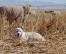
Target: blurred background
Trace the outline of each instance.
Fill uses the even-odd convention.
[[[21,6],[27,4],[31,4],[32,6],[32,8],[45,8],[43,9],[48,8],[53,9],[51,8],[56,9],[66,9],[66,0],[0,0],[0,5],[16,5]]]

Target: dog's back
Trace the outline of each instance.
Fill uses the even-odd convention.
[[[25,32],[25,36],[26,40],[34,40],[32,41],[36,40],[40,40],[44,41],[44,38],[42,37],[43,36],[38,33],[34,32]]]

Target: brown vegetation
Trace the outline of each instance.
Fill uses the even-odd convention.
[[[61,15],[60,16],[56,15],[55,16],[50,14],[45,14],[44,11],[46,10],[40,9],[41,10],[37,9],[36,12],[37,14],[36,15],[32,14],[29,14],[27,18],[27,15],[24,23],[24,28],[23,29],[24,31],[37,32],[43,35],[44,38],[45,36],[46,41],[44,42],[31,42],[31,41],[27,43],[19,43],[19,41],[14,41],[10,40],[12,33],[14,29],[14,28],[21,27],[22,29],[22,24],[20,18],[18,18],[18,20],[14,22],[14,23],[9,26],[8,20],[7,22],[5,15],[4,18],[0,18],[0,40],[1,38],[0,43],[0,53],[3,54],[14,54],[12,53],[21,54],[66,54],[66,10],[57,10],[61,12]]]

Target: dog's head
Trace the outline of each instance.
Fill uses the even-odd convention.
[[[19,38],[22,36],[23,30],[20,28],[16,28],[13,33],[12,39]]]

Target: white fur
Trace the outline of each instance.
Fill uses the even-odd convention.
[[[13,33],[12,40],[13,38],[14,40],[19,32],[19,36],[20,40],[25,41],[27,41],[32,40],[32,41],[36,40],[40,41],[44,41],[46,40],[42,37],[43,36],[38,33],[34,32],[25,32],[20,28],[16,28]],[[17,32],[16,33],[16,31],[17,31]]]

